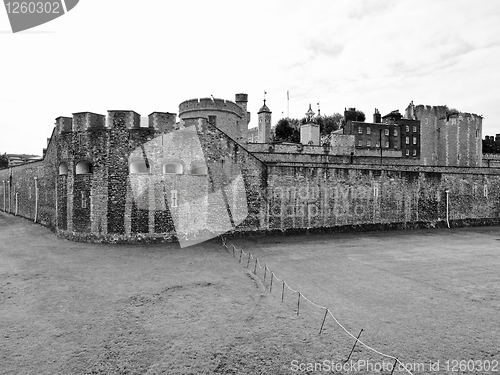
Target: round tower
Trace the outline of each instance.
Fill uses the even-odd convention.
[[[209,98],[193,99],[182,102],[179,106],[179,117],[182,121],[187,118],[200,117],[206,118],[209,124],[214,126],[225,133],[233,139],[238,142],[246,141],[246,130],[248,125],[246,107],[247,94],[237,94],[236,99],[238,100],[238,104],[234,102],[227,100],[215,98]]]

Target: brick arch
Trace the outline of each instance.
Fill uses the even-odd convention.
[[[165,174],[184,174],[185,167],[183,162],[175,160],[169,160],[164,163],[162,167],[162,173]]]
[[[90,161],[86,160],[82,160],[78,162],[77,162],[75,166],[75,174],[79,175],[86,174],[92,174],[93,172],[93,165]]]
[[[59,175],[68,175],[68,163],[66,162],[61,162],[59,165]]]

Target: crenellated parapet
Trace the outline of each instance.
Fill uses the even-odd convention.
[[[129,110],[108,110],[107,126],[111,129],[136,129],[140,128],[140,116],[137,112]]]
[[[68,133],[72,131],[72,125],[73,119],[74,118],[61,116],[55,119],[56,123],[55,124],[57,132],[57,134]]]
[[[149,120],[149,127],[157,130],[163,133],[168,132],[174,130],[176,122],[176,117],[177,117],[175,113],[163,112],[153,112],[148,116]]]
[[[78,113],[73,113],[72,130],[74,132],[87,131],[97,129],[104,129],[106,125],[106,116],[90,112],[80,112]]]
[[[198,99],[193,99],[182,102],[179,106],[179,116],[182,117],[190,112],[201,111],[217,111],[228,112],[236,115],[241,118],[245,118],[246,114],[241,106],[231,101],[222,99],[214,98],[216,99],[208,98],[202,98]]]

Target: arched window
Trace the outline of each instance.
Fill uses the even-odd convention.
[[[93,170],[92,165],[90,162],[86,161],[81,161],[76,164],[75,171],[77,175],[85,174],[89,174],[93,173]]]
[[[177,162],[168,162],[170,163],[166,163],[163,167],[163,174],[183,174],[183,166],[181,163]]]
[[[208,173],[208,169],[205,163],[200,162],[196,162],[192,164],[191,169],[191,174],[196,175],[207,175]]]
[[[61,162],[59,165],[59,175],[68,175],[68,166],[66,162]]]
[[[149,174],[150,172],[150,166],[144,161],[134,161],[130,163],[129,170],[130,174]]]

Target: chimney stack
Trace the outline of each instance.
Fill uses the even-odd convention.
[[[376,107],[373,115],[373,123],[381,123],[381,115],[378,109]]]

